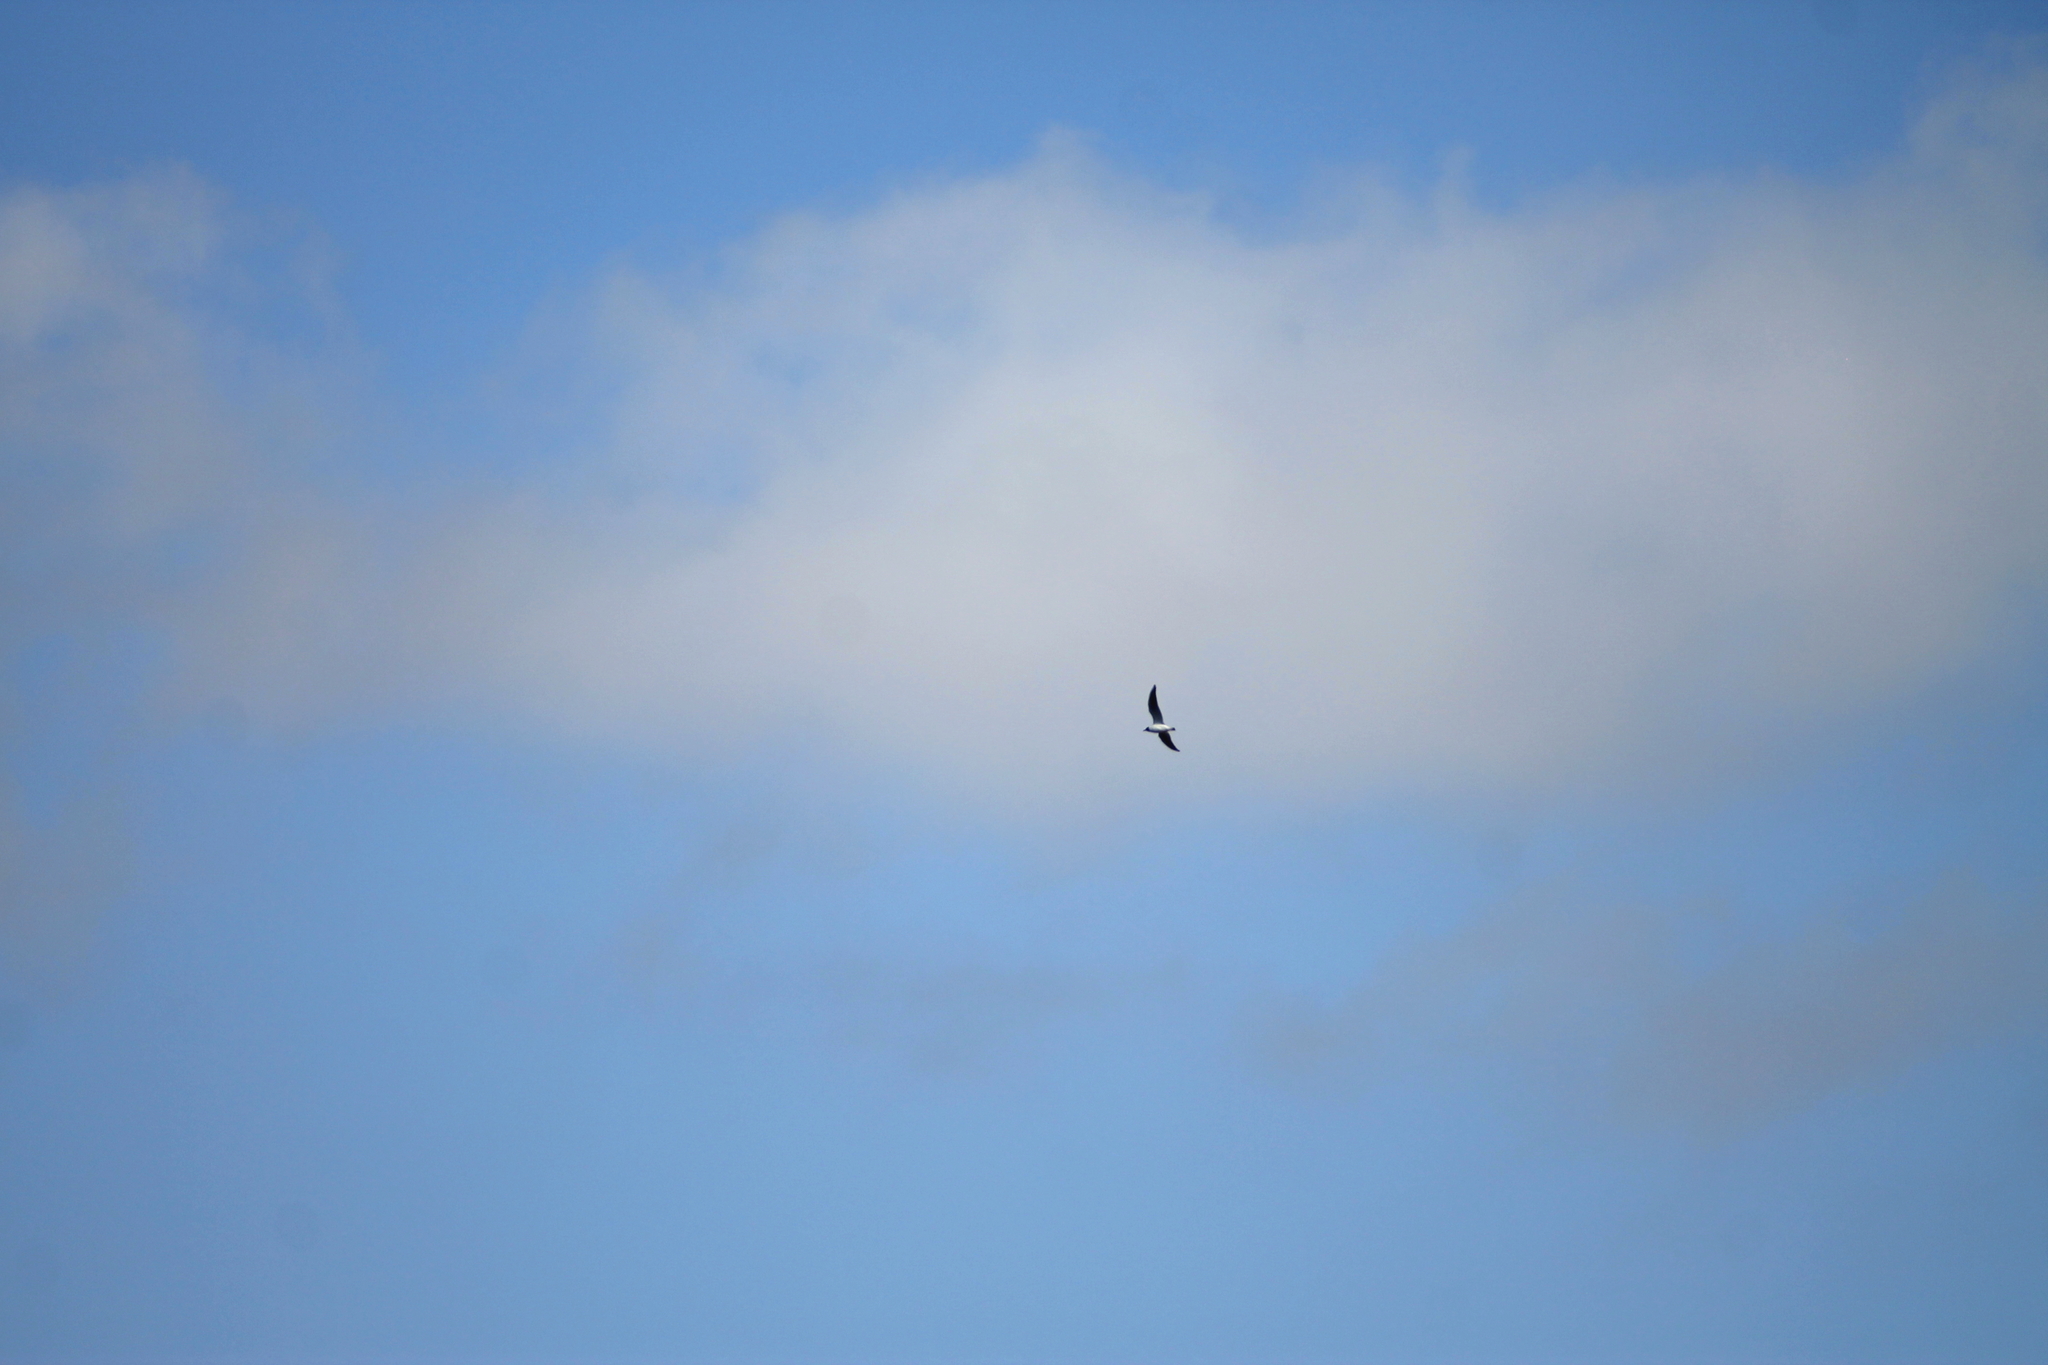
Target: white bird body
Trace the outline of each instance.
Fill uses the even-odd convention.
[[[1167,748],[1179,752],[1171,737],[1177,728],[1165,723],[1157,697],[1157,685],[1152,688],[1148,701],[1148,709],[1152,717],[1153,723],[1143,728],[1145,732],[1157,735]]]

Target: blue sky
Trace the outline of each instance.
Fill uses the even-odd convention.
[[[2048,13],[2039,4],[2035,5],[29,6],[0,16],[0,663],[0,1357],[23,1360],[1326,1361],[2017,1361],[2040,1357],[2048,1217],[2048,918],[2044,918],[2048,539]],[[1184,753],[1139,733],[1157,683]]]

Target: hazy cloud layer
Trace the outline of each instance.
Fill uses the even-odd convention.
[[[1557,1091],[1582,1108],[1641,1124],[1713,1137],[1794,1112],[1845,1088],[1886,1083],[1911,1066],[1948,1050],[2039,1028],[2048,1007],[2048,931],[2037,903],[2003,904],[1959,882],[1910,903],[1864,908],[1865,914],[1813,916],[1770,934],[1711,909],[1621,904],[1593,910],[1557,897],[1530,897],[1502,905],[1438,939],[1415,939],[1388,957],[1341,1001],[1322,1004],[1273,996],[1248,1012],[1246,1037],[1253,1057],[1273,1074],[1354,1086],[1421,1074],[1437,1078],[1493,1076]]]
[[[172,168],[115,183],[65,191],[19,187],[0,197],[0,697],[0,962],[33,993],[59,988],[83,956],[99,917],[126,888],[132,853],[118,760],[130,749],[166,640],[203,663],[206,633],[193,624],[225,609],[247,580],[276,580],[300,546],[338,537],[348,519],[312,492],[307,479],[334,435],[326,423],[351,372],[312,240],[234,222],[195,175]],[[360,563],[320,579],[321,594],[344,601],[358,590]],[[248,674],[236,686],[268,685]]]
[[[577,1000],[625,1003],[656,1026],[717,1033],[792,1030],[823,1050],[845,1051],[928,1077],[962,1078],[1030,1066],[1050,1048],[1084,1037],[1126,1037],[1151,1021],[1217,1066],[1242,1065],[1254,1081],[1319,1096],[1360,1097],[1411,1084],[1521,1096],[1556,1111],[1709,1140],[1749,1131],[1841,1093],[1882,1088],[1946,1052],[2038,1035],[2048,1016],[2048,922],[2039,896],[1996,895],[1958,874],[1915,896],[1872,893],[1760,916],[1741,904],[1610,898],[1563,882],[1510,894],[1449,928],[1405,932],[1336,994],[1281,987],[1244,964],[1197,951],[1117,963],[1052,954],[1019,956],[911,935],[836,946],[811,937],[766,948],[738,927],[750,917],[718,894],[616,923],[595,950],[538,952],[533,960],[555,962],[501,995],[504,1005],[557,1010]]]
[[[175,637],[188,699],[229,698],[261,722],[302,724],[357,707],[455,707],[596,742],[693,754],[740,752],[795,723],[802,746],[899,767],[988,802],[1071,809],[1157,788],[1311,793],[1387,783],[1482,790],[1681,770],[1890,702],[2011,638],[2048,563],[2048,277],[2042,257],[2048,73],[2030,65],[1964,83],[1929,109],[1896,159],[1832,185],[1758,175],[1656,188],[1582,187],[1500,214],[1471,207],[1451,184],[1421,203],[1362,179],[1291,230],[1248,233],[1221,222],[1207,201],[1134,182],[1061,137],[1013,172],[910,190],[846,218],[790,217],[688,281],[616,271],[549,343],[615,399],[528,485],[400,516],[312,494],[318,384],[221,319],[236,267],[217,213],[187,176],[8,200],[0,246],[9,443],[42,463],[22,518],[70,520],[28,543],[91,562],[71,579],[144,605]],[[1190,750],[1170,771],[1136,736],[1144,687],[1161,683]],[[183,559],[135,559],[147,536]]]

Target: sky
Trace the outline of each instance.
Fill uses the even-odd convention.
[[[0,25],[0,1359],[25,1362],[2018,1362],[2048,1352],[2048,415],[2048,8],[2038,4],[1301,4],[7,5]],[[1141,732],[1156,685],[1181,753]]]

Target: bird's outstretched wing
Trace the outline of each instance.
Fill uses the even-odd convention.
[[[1159,737],[1166,747],[1176,752],[1180,752],[1172,739],[1170,734],[1164,732],[1160,732]]]
[[[1163,716],[1158,701],[1156,684],[1151,690],[1148,700],[1148,707],[1154,724],[1163,724]]]

